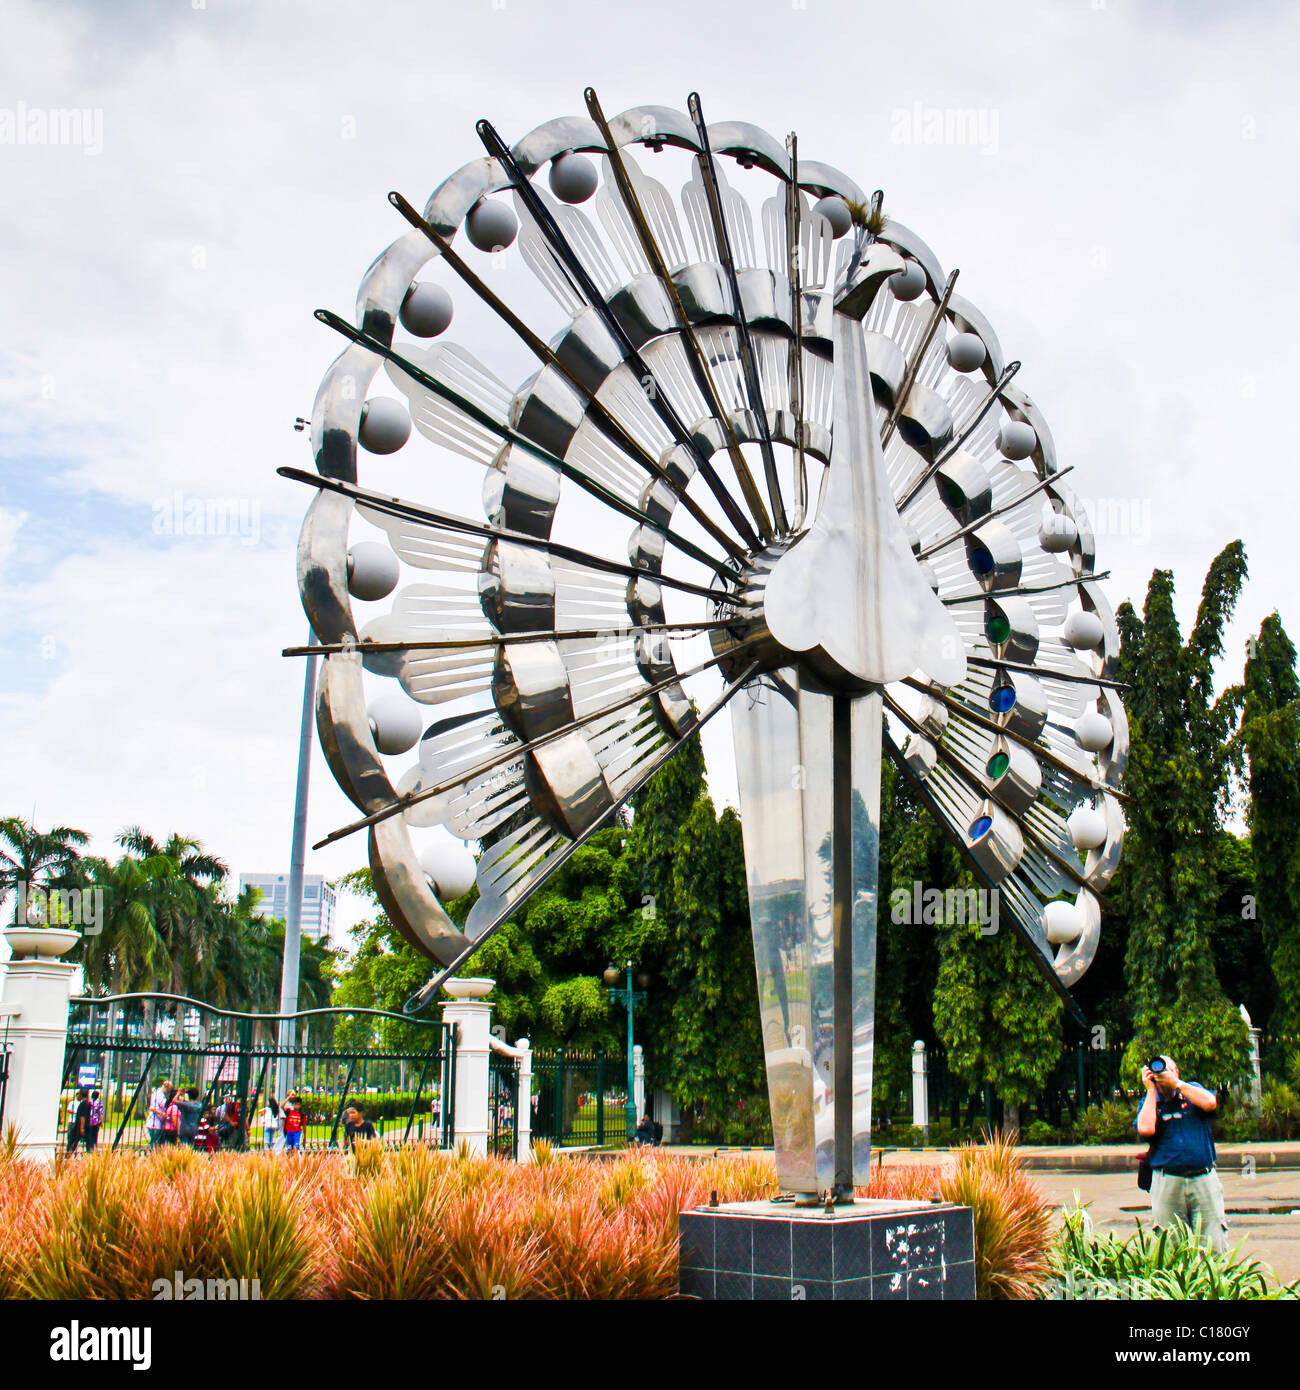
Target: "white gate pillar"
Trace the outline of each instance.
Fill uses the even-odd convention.
[[[1250,1104],[1257,1113],[1260,1109],[1262,1102],[1262,1067],[1260,1043],[1261,1039],[1261,1030],[1253,1026],[1251,1018],[1244,1004],[1239,1006],[1239,1012],[1248,1030],[1249,1037],[1250,1093]]]
[[[515,1120],[517,1157],[520,1162],[530,1162],[532,1158],[531,1133],[532,1117],[532,1057],[530,1040],[526,1037],[518,1039],[516,1046],[519,1054],[518,1063],[518,1082]]]
[[[443,986],[454,1000],[442,1006],[443,1023],[455,1026],[456,1045],[454,1095],[450,1097],[456,1145],[464,1141],[474,1153],[485,1155],[488,1151],[490,1092],[489,1060],[492,1040],[491,1027],[492,1005],[482,998],[495,986],[493,979],[449,979]]]
[[[921,1128],[928,1135],[930,1125],[928,1103],[928,1070],[926,1048],[923,1040],[916,1040],[913,1045],[912,1062],[912,1126]]]
[[[12,1124],[17,1130],[19,1156],[46,1162],[55,1157],[72,977],[78,967],[57,958],[75,946],[81,932],[66,929],[14,926],[4,932],[14,955],[7,964],[0,1010],[8,1026],[7,1035],[11,1048],[4,1117],[5,1128]]]
[[[641,1044],[636,1044],[633,1048],[634,1103],[636,1115],[636,1120],[638,1124],[646,1111],[644,1054]]]

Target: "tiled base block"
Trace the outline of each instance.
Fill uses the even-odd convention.
[[[818,1209],[797,1209],[786,1203],[752,1202],[698,1208],[680,1215],[680,1293],[708,1300],[966,1300],[975,1298],[973,1219],[971,1209],[945,1204],[861,1200],[828,1214]]]

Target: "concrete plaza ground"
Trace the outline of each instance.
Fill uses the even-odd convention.
[[[1244,1240],[1241,1253],[1264,1262],[1283,1283],[1300,1279],[1300,1143],[1218,1145],[1218,1166],[1224,1189],[1231,1247]],[[1137,1221],[1150,1225],[1150,1198],[1136,1184],[1136,1156],[1145,1149],[1130,1145],[1024,1148],[1031,1177],[1060,1210],[1087,1202],[1098,1230],[1124,1235],[1134,1232]],[[882,1155],[885,1166],[907,1163],[953,1163],[949,1151],[897,1151]]]

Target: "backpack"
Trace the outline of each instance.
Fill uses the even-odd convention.
[[[102,1100],[92,1100],[90,1106],[89,1123],[92,1128],[97,1128],[101,1126],[104,1118],[104,1105]]]

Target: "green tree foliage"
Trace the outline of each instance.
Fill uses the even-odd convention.
[[[1018,1127],[1020,1107],[1037,1095],[1057,1064],[1062,1050],[1062,1001],[1031,958],[1030,949],[1004,920],[999,921],[997,933],[981,934],[980,923],[948,923],[942,928],[934,1005],[935,1029],[947,1049],[949,1069],[974,1089],[987,1081],[1007,1108],[1007,1124]],[[977,884],[967,870],[958,878],[958,887],[973,888]]]
[[[894,892],[901,892],[911,902],[914,884],[946,886],[955,882],[959,866],[956,854],[892,760],[882,765],[873,1090],[873,1102],[877,1115],[892,1114],[897,1097],[910,1098],[912,1045],[918,1039],[930,1044],[935,1040],[931,1003],[938,970],[939,929],[913,920],[894,921]]]
[[[1266,1025],[1273,1007],[1276,992],[1256,900],[1256,868],[1251,838],[1237,836],[1225,830],[1219,833],[1216,848],[1216,873],[1218,885],[1218,900],[1212,936],[1215,971],[1224,993],[1231,1002],[1245,1005],[1256,1025]]]
[[[1220,821],[1228,799],[1229,739],[1234,729],[1240,694],[1231,689],[1214,698],[1213,665],[1222,653],[1222,636],[1246,575],[1244,548],[1234,541],[1213,562],[1206,578],[1193,631],[1184,645],[1174,610],[1174,583],[1171,571],[1153,572],[1141,620],[1127,603],[1116,614],[1121,636],[1120,677],[1130,685],[1125,701],[1132,740],[1124,785],[1127,794],[1124,890],[1130,928],[1126,965],[1134,1032],[1126,1053],[1126,1073],[1131,1081],[1145,1056],[1164,1051],[1176,1057],[1184,1074],[1215,1086],[1239,1077],[1246,1061],[1246,1030],[1235,1007],[1225,997],[1216,974],[1210,934],[1218,911],[1219,885],[1216,867]]]
[[[1239,743],[1249,761],[1249,817],[1257,913],[1276,986],[1276,1003],[1268,1022],[1271,1034],[1300,1040],[1300,684],[1296,670],[1296,651],[1275,611],[1263,621],[1257,641],[1252,643],[1245,669],[1243,717]]]
[[[729,808],[719,818],[705,788],[703,758],[694,740],[647,783],[638,796],[627,846],[631,899],[639,905],[639,962],[647,968],[654,986],[647,1014],[648,1062],[654,1081],[670,1089],[694,1135],[739,1143],[770,1137],[740,821]]]

